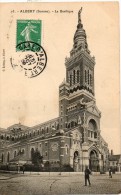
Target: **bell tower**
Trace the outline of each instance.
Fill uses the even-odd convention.
[[[84,101],[89,102],[87,101],[95,100],[94,95],[95,94],[94,89],[94,74],[95,58],[90,55],[90,52],[88,48],[87,39],[86,33],[83,27],[82,21],[81,20],[81,16],[82,8],[81,8],[78,13],[78,22],[76,31],[74,35],[73,42],[73,47],[71,51],[70,52],[70,57],[65,59],[66,71],[66,80],[70,87],[70,91],[69,91],[71,98],[74,94],[75,97],[75,94],[80,96],[79,99],[84,97]]]

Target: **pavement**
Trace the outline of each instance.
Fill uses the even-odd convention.
[[[75,194],[121,194],[121,173],[119,174],[113,174],[113,178],[109,178],[108,174],[104,174],[100,175],[99,173],[94,174],[90,176],[91,184],[91,186],[84,186],[84,175],[80,173],[35,173],[25,172],[25,174],[15,172],[13,173],[0,173],[0,195],[50,195]]]

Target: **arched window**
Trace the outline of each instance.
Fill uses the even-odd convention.
[[[26,153],[25,152],[24,148],[23,150],[22,148],[22,154]]]
[[[48,154],[46,150],[45,152],[45,156],[49,155]]]
[[[14,141],[14,137],[12,137],[12,141]]]
[[[65,124],[66,127],[67,129],[68,125],[66,121]]]
[[[1,135],[1,139],[3,139],[3,135]]]
[[[59,130],[59,122],[57,125],[57,130]]]
[[[56,128],[56,121],[55,123],[55,130]],[[63,106],[62,105],[62,107],[63,107]]]
[[[95,131],[97,130],[97,125],[95,120],[94,119],[90,119],[89,124],[89,129]]]
[[[71,127],[74,127],[74,121],[71,121]]]
[[[70,75],[70,86],[72,86],[72,75]]]
[[[70,123],[68,123],[68,128],[70,128]]]
[[[87,71],[85,69],[85,84],[87,81]]]
[[[31,138],[31,133],[29,134],[30,136]]]
[[[75,70],[73,70],[73,84],[75,84]]]
[[[75,126],[77,126],[77,122],[75,122]]]
[[[90,86],[92,86],[92,75],[90,73]]]
[[[31,157],[33,160],[34,155],[34,151],[35,152],[33,147],[32,149],[31,147]]]
[[[47,128],[47,134],[48,132],[48,126]]]
[[[8,135],[6,139],[9,140],[9,136]]]
[[[16,157],[16,151],[14,151],[14,157]]]
[[[7,158],[7,162],[9,162],[10,158],[10,153],[8,151]]]
[[[44,129],[42,129],[42,134],[44,134]]]
[[[2,164],[4,160],[4,156],[3,153],[1,158]]]
[[[77,83],[79,83],[79,70],[77,70]]]
[[[89,73],[89,69],[88,72],[88,86],[90,83]]]
[[[97,132],[94,132],[94,138],[97,138]]]

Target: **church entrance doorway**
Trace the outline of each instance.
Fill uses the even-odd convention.
[[[79,168],[79,152],[77,151],[74,152],[73,165],[74,171],[77,172]]]
[[[94,150],[93,149],[90,153],[89,163],[89,167],[91,170],[92,171],[98,172],[99,170],[99,161],[97,152]]]

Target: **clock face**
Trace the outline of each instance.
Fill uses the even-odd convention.
[[[57,151],[58,149],[58,143],[56,141],[54,144],[53,142],[51,146],[52,150],[53,151]]]

